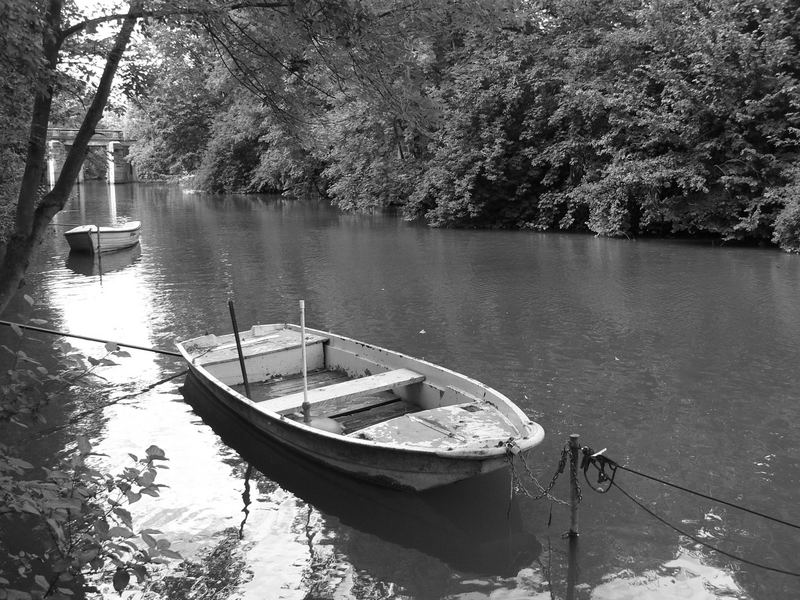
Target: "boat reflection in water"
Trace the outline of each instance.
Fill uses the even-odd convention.
[[[135,263],[141,257],[141,246],[138,244],[134,246],[114,251],[101,253],[91,253],[71,251],[67,257],[65,266],[76,273],[87,276],[102,275],[123,269]]]
[[[412,493],[383,488],[344,475],[290,452],[259,434],[257,430],[215,400],[190,373],[182,390],[185,399],[195,411],[221,438],[226,445],[235,450],[248,465],[247,472],[252,467],[283,488],[319,511],[330,529],[348,527],[368,535],[356,541],[351,534],[332,535],[333,543],[347,545],[338,549],[349,557],[356,568],[371,571],[385,554],[387,542],[416,550],[440,560],[454,569],[474,575],[493,576],[512,576],[539,557],[541,546],[532,534],[525,532],[516,499],[510,497],[509,474],[504,470],[428,491]],[[370,535],[381,539],[368,541]]]

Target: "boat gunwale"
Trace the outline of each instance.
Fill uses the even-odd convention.
[[[111,233],[129,233],[141,229],[141,221],[137,221],[136,220],[117,225],[109,226],[99,226],[95,224],[80,225],[64,232],[65,236],[73,235],[97,233],[97,232],[110,234]]]

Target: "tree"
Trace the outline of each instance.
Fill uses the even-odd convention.
[[[33,91],[33,102],[24,171],[19,190],[13,231],[9,239],[0,246],[0,313],[5,308],[21,282],[35,248],[41,241],[54,215],[62,209],[76,180],[95,128],[101,119],[119,63],[130,39],[135,24],[141,13],[143,0],[133,0],[129,11],[122,19],[122,24],[107,57],[106,64],[93,99],[53,189],[43,195],[40,190],[44,173],[47,129],[50,119],[60,56],[64,43],[71,35],[85,30],[87,22],[63,28],[64,0],[48,0],[38,25],[42,33],[40,50],[43,63],[36,70]]]
[[[796,204],[789,201],[797,187],[797,165],[800,152],[800,98],[796,2],[789,0],[712,1],[707,2],[608,0],[587,3],[568,0],[542,2],[523,27],[483,45],[477,45],[445,67],[439,93],[445,116],[430,149],[432,156],[407,208],[439,225],[583,229],[610,236],[681,233],[716,235],[723,239],[774,240],[787,250],[795,249],[798,236]]]
[[[228,3],[203,0],[183,5],[162,0],[131,0],[121,12],[92,18],[84,18],[69,0],[46,0],[34,4],[29,11],[14,8],[12,0],[3,0],[2,9],[11,17],[8,22],[11,53],[22,60],[23,55],[34,56],[24,64],[33,99],[27,137],[24,169],[18,191],[11,234],[0,244],[0,314],[24,280],[24,274],[35,250],[41,242],[52,219],[65,205],[87,152],[89,142],[106,108],[123,54],[130,43],[136,24],[144,17],[179,23],[199,20],[210,23],[234,12],[248,9],[275,14],[277,10],[289,6],[284,2],[245,1]],[[42,189],[42,179],[45,171],[46,137],[58,88],[59,66],[70,52],[81,52],[80,39],[96,27],[116,22],[120,25],[114,36],[106,41],[105,63],[75,139],[53,188],[47,192]],[[20,43],[30,39],[26,27],[41,35],[40,41],[31,48]]]

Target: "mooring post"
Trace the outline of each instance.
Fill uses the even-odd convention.
[[[570,528],[568,534],[569,538],[574,538],[578,536],[578,505],[580,501],[580,493],[578,481],[578,467],[579,463],[580,447],[578,442],[579,438],[579,434],[571,434],[569,439],[570,459]]]
[[[565,600],[576,600],[577,596],[577,591],[578,577],[580,572],[578,564],[578,536],[570,536],[568,539],[568,555],[567,586]]]

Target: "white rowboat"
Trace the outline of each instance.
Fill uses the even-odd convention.
[[[141,225],[141,221],[131,221],[124,224],[113,226],[84,225],[73,228],[64,233],[72,251],[93,253],[113,251],[133,246],[139,243]]]
[[[304,456],[342,472],[388,487],[420,491],[448,484],[507,467],[512,455],[530,450],[544,439],[544,431],[503,394],[473,379],[429,362],[327,332],[307,328],[303,345],[300,326],[289,324],[258,325],[239,334],[250,394],[247,398],[234,334],[207,335],[176,344],[198,381],[221,403],[271,439]],[[304,398],[311,410],[307,419],[303,411]],[[306,357],[307,378],[304,385],[303,353]]]

